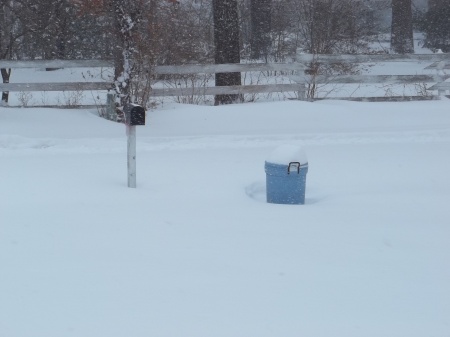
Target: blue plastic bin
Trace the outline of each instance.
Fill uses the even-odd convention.
[[[306,177],[308,170],[308,163],[301,149],[290,147],[278,148],[272,158],[277,157],[279,158],[272,163],[270,159],[265,161],[266,184],[267,203],[283,204],[305,204]],[[287,159],[285,164],[280,163],[279,156],[280,153],[288,154],[281,157]],[[289,151],[293,152],[289,156]],[[295,155],[300,153],[300,155]]]

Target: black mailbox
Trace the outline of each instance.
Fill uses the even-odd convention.
[[[126,104],[123,109],[125,117],[125,120],[126,124],[133,126],[138,125],[145,125],[145,109],[141,106],[134,104]]]

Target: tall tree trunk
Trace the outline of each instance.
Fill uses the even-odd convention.
[[[213,0],[214,35],[215,55],[215,64],[234,63],[240,63],[240,38],[239,33],[238,10],[237,0]],[[234,73],[216,73],[215,80],[216,86],[220,86],[241,85],[241,72]],[[241,100],[242,95],[236,94],[231,94],[227,95],[215,95],[215,105],[228,104]]]
[[[391,37],[391,50],[395,53],[402,54],[413,53],[414,51],[413,35],[412,20],[412,5],[411,0],[392,0],[392,14]]]
[[[126,2],[123,0],[110,0],[113,12],[115,25],[114,26],[116,39],[116,46],[113,53],[114,57],[115,69],[114,79],[115,83],[115,89],[120,101],[118,106],[121,108],[126,104],[132,102],[131,82],[133,67],[133,59],[136,52],[135,33],[140,20],[139,4],[130,1]]]
[[[271,42],[270,40],[271,22],[271,0],[251,0],[250,10],[251,12],[251,53],[250,57],[253,59],[259,59],[263,57],[267,60],[268,55]]]
[[[9,83],[11,73],[11,69],[7,69],[3,68],[0,70],[1,72],[3,83]],[[2,101],[1,99],[2,104],[7,104],[9,99],[9,91],[3,91],[2,94]]]

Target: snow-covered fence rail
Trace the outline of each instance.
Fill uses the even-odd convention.
[[[314,77],[315,83],[333,83],[352,84],[375,83],[405,84],[418,83],[443,82],[450,77],[450,75],[347,75],[327,76],[319,75]],[[305,76],[290,76],[291,79],[299,81],[305,79]],[[308,76],[306,79],[310,79]]]
[[[211,87],[202,87],[200,92],[194,88],[168,88],[152,89],[152,97],[177,96],[184,96],[196,94],[207,95],[234,94],[254,94],[261,93],[284,92],[295,91],[295,92],[303,90],[304,86],[296,83],[287,83],[283,84],[272,84],[250,85],[223,86]]]
[[[206,74],[238,72],[255,72],[259,71],[272,72],[282,71],[299,72],[303,72],[303,65],[296,63],[251,63],[249,64],[224,64],[157,66],[151,69],[152,74],[157,75],[173,75]],[[153,88],[151,92],[151,97],[178,96],[186,96],[196,94],[207,95],[230,94],[250,94],[280,92],[294,92],[299,90],[303,90],[303,86],[296,83],[284,83],[278,84],[239,85],[229,86],[203,86],[200,88],[185,88],[175,87]],[[0,83],[0,91],[14,91],[18,92],[33,91],[63,91],[108,90],[113,89],[113,83],[105,81],[103,82],[78,82],[44,83]],[[72,68],[95,67],[113,67],[112,62],[107,60],[46,60],[14,61],[0,60],[0,68]]]
[[[221,64],[199,65],[184,65],[162,66],[156,66],[154,69],[154,73],[159,75],[170,74],[186,74],[209,73],[243,72],[260,71],[289,71],[287,70],[295,71],[303,69],[303,65],[296,63],[249,63],[245,64]]]
[[[0,60],[0,68],[72,68],[95,67],[112,67],[112,61],[106,60]]]
[[[43,106],[52,107],[58,106],[79,107],[103,107],[106,105],[96,103],[95,105],[83,105],[81,99],[84,91],[109,91],[113,89],[113,82],[108,80],[102,81],[93,81],[93,76],[90,80],[65,82],[61,81],[53,82],[46,80],[46,76],[40,73],[38,76],[34,75],[32,82],[16,83],[11,83],[11,78],[14,78],[14,70],[11,77],[11,72],[7,71],[8,77],[3,77],[3,81],[0,85],[0,90],[3,94],[2,100],[4,96],[8,102],[9,92],[19,92],[18,97],[23,106],[31,106],[29,101],[32,96],[25,93],[29,92],[73,92],[66,95],[63,94],[63,103],[58,99],[58,104],[49,104],[44,93],[42,97]],[[53,70],[67,68],[113,68],[113,62],[109,60],[0,60],[0,69],[38,69]],[[110,104],[107,99],[107,104]]]
[[[308,74],[308,67],[312,63],[342,64],[400,62],[418,62],[433,63],[424,69],[445,69],[450,68],[450,54],[413,54],[399,55],[391,54],[349,55],[316,55],[299,53],[296,58],[296,62],[285,64],[262,63],[250,64],[193,65],[171,66],[158,66],[153,69],[154,74],[162,75],[209,74],[223,72],[287,71],[294,74],[287,77],[294,83],[250,85],[192,88],[152,88],[153,97],[170,96],[178,96],[198,94],[206,95],[229,94],[251,94],[277,92],[298,92],[298,99],[307,99],[308,86],[312,83],[317,84],[399,84],[403,85],[410,84],[435,84],[424,88],[428,91],[438,90],[439,95],[444,94],[445,90],[450,90],[450,84],[446,80],[450,78],[449,74],[443,74],[379,75],[335,75],[329,76]],[[381,100],[394,99],[397,97],[377,97]],[[347,97],[342,99],[365,99],[361,97]],[[413,99],[419,97],[402,96],[406,99]],[[429,98],[433,98],[432,94],[425,94]]]
[[[0,91],[13,91],[17,92],[36,91],[78,91],[101,90],[108,90],[112,89],[112,83],[106,82],[57,82],[53,83],[0,83]]]
[[[262,63],[228,64],[155,66],[151,69],[151,73],[158,76],[169,75],[181,76],[188,75],[240,72],[288,72],[291,83],[248,84],[244,85],[224,86],[174,87],[159,87],[155,85],[151,91],[151,97],[205,95],[234,94],[252,94],[282,92],[296,92],[299,99],[307,99],[308,86],[312,84],[381,84],[431,84],[424,89],[428,91],[438,91],[439,96],[444,94],[446,90],[450,90],[450,82],[445,82],[450,76],[442,71],[450,68],[450,54],[419,54],[397,55],[388,54],[354,55],[322,55],[302,54],[298,53],[294,63]],[[377,64],[385,62],[422,62],[429,63],[424,69],[429,70],[436,69],[436,74],[386,75],[334,75],[330,76],[308,73],[308,67],[313,63],[339,64],[372,63]],[[109,81],[97,82],[84,82],[30,83],[0,83],[0,91],[14,91],[18,92],[35,91],[74,91],[109,90],[113,89],[113,83]],[[68,68],[113,67],[112,61],[108,60],[26,60],[22,61],[0,60],[0,68]],[[363,97],[332,97],[344,99],[358,99]]]
[[[412,61],[419,62],[423,61],[430,62],[439,62],[443,61],[450,62],[450,54],[446,53],[434,54],[362,54],[307,54],[297,53],[296,61],[303,64],[311,62],[338,63],[368,63],[391,62],[403,62]]]
[[[267,72],[278,71],[303,72],[304,66],[298,63],[249,63],[247,64],[218,64],[194,65],[155,66],[152,70],[155,75],[177,75],[200,74],[229,73],[236,72]],[[297,83],[283,83],[279,84],[236,85],[230,86],[203,86],[200,88],[191,87],[193,88],[152,88],[152,97],[175,96],[184,96],[196,94],[207,95],[234,94],[251,94],[281,92],[296,92],[304,90],[304,86]]]
[[[303,64],[306,69],[303,75],[290,76],[290,79],[300,84],[303,83],[306,91],[313,85],[342,84],[391,84],[434,84],[425,88],[426,91],[438,91],[439,96],[444,95],[446,90],[450,90],[450,82],[445,82],[450,76],[449,74],[443,73],[443,70],[450,69],[450,54],[408,54],[404,55],[392,54],[346,55],[335,55],[307,54],[297,53],[296,62]],[[435,74],[390,75],[334,75],[328,76],[308,71],[311,66],[317,70],[320,64],[349,64],[366,63],[379,64],[387,62],[417,62],[433,63],[422,69],[427,70],[436,70]],[[360,97],[347,97],[342,99],[364,99]],[[375,97],[374,100],[381,99],[381,97]],[[398,99],[404,98],[413,98],[404,96]],[[426,94],[428,98],[433,96]],[[442,74],[437,73],[442,70]],[[314,97],[309,97],[309,99],[314,99]],[[334,100],[339,97],[333,97]]]
[[[268,71],[294,71],[303,70],[303,66],[295,63],[276,63],[272,64],[266,63],[256,63],[252,64],[230,64],[196,65],[157,66],[152,69],[152,73],[156,75],[164,75],[202,74],[237,72]],[[47,91],[92,90],[108,90],[113,88],[113,84],[109,82],[64,82],[60,83],[0,83],[0,91]],[[64,60],[46,60],[24,61],[0,61],[0,68],[69,68],[92,67],[112,67],[111,61],[97,60],[76,60],[72,61]],[[291,91],[297,91],[299,85],[295,83],[288,83],[284,84],[251,85],[233,86],[209,87],[202,87],[202,95],[261,93]],[[151,95],[155,97],[168,96],[174,96],[193,95],[189,88],[154,88]]]
[[[113,87],[112,83],[103,81],[104,82],[67,82],[45,83],[0,83],[0,91],[13,91],[17,92],[38,91],[78,91],[101,90],[109,90]],[[111,61],[105,60],[0,60],[0,68],[26,68],[47,69],[70,68],[110,67],[112,67]]]

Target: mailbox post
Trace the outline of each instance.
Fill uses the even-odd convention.
[[[145,125],[145,109],[139,105],[133,104],[126,104],[123,109],[125,117],[126,130],[127,138],[127,157],[128,179],[128,187],[132,188],[136,188],[136,125]]]

